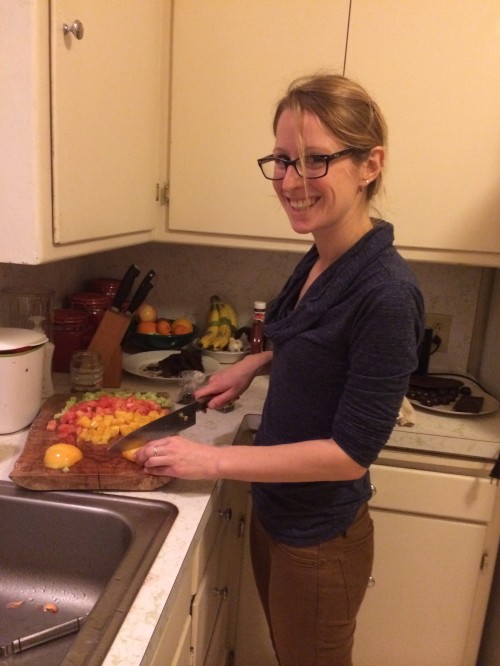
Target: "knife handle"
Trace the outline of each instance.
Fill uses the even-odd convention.
[[[121,282],[117,292],[111,304],[111,309],[117,312],[121,311],[122,307],[130,292],[134,282],[140,271],[135,264],[130,265]]]
[[[126,312],[127,316],[133,314],[140,306],[144,301],[149,292],[153,288],[152,280],[156,274],[154,270],[150,270],[140,284],[131,300]]]

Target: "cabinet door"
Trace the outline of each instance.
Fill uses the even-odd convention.
[[[221,655],[227,655],[234,646],[236,629],[235,625],[237,610],[240,569],[243,543],[240,525],[244,518],[246,491],[246,485],[237,482],[225,481],[215,504],[212,516],[209,520],[195,557],[193,565],[193,581],[200,581],[194,591],[194,600],[192,604],[192,615],[193,621],[192,644],[194,652],[193,666],[201,666],[207,664],[216,664]]]
[[[164,666],[168,664],[172,666],[187,666],[191,663],[190,656],[192,619],[191,614],[191,569],[188,565],[181,573],[176,585],[176,590],[171,601],[170,611],[165,620],[161,619],[156,628],[152,644],[147,654],[147,660],[148,666]]]
[[[384,216],[395,224],[396,242],[408,258],[500,265],[500,201],[498,195],[498,157],[500,150],[500,126],[498,122],[500,103],[500,7],[496,0],[452,2],[436,2],[432,0],[355,0],[352,4],[346,60],[346,74],[365,85],[380,105],[388,121],[389,137],[386,188],[387,196],[377,203]]]
[[[181,631],[177,638],[178,640],[177,648],[171,662],[170,661],[169,666],[191,666],[191,617],[189,616],[185,621]],[[164,665],[168,662],[164,661]]]
[[[169,4],[163,0],[106,0],[59,0],[51,3],[51,99],[53,162],[53,218],[55,243],[60,244],[138,233],[153,229],[160,211],[156,198],[156,188],[160,173],[160,137],[161,65],[162,44],[169,38],[163,31],[164,12]],[[78,19],[84,27],[83,37],[79,40],[71,33],[63,34],[63,24],[70,26]]]
[[[320,69],[343,70],[349,4],[347,0],[316,0],[306,3],[301,0],[277,0],[232,2],[183,0],[175,5],[173,24],[171,134],[170,155],[170,204],[168,228],[174,240],[177,232],[198,232],[182,236],[186,240],[198,241],[210,235],[233,239],[233,245],[251,246],[252,239],[284,239],[304,244],[291,230],[270,182],[264,179],[258,168],[256,159],[272,152],[274,141],[271,125],[275,103],[293,78]]]
[[[406,514],[371,508],[375,529],[375,559],[373,571],[374,585],[368,589],[358,616],[354,647],[354,663],[360,666],[435,666],[440,663],[449,666],[463,666],[470,616],[476,590],[486,530],[486,526],[427,516]]]
[[[227,603],[222,603],[220,607],[208,650],[205,659],[203,666],[226,666],[229,662],[229,658],[230,652],[227,646],[227,629],[229,621],[229,607]]]
[[[237,633],[234,666],[247,666],[251,664],[262,666],[279,666],[272,644],[266,618],[258,593],[251,562],[249,528],[247,527],[244,540],[237,622]],[[247,507],[247,526],[250,522],[251,510],[251,498],[248,494]]]
[[[220,551],[224,544],[219,542],[213,552],[206,570],[196,593],[192,606],[192,645],[194,649],[194,666],[203,666],[219,612],[223,603],[227,603],[227,597],[228,591],[226,578],[228,563]]]

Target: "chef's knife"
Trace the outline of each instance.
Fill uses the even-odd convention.
[[[196,423],[196,413],[201,410],[205,410],[207,402],[211,399],[212,395],[200,399],[188,404],[177,410],[155,420],[137,429],[113,443],[113,444],[107,448],[111,451],[124,451],[137,448],[142,446],[153,440],[159,439],[176,434]]]
[[[153,285],[152,281],[156,274],[154,270],[150,270],[140,284],[132,298],[128,306],[126,311],[126,315],[130,316],[132,314],[140,307],[144,301],[150,290],[152,289]]]
[[[129,266],[122,280],[115,296],[111,304],[111,309],[115,312],[121,312],[124,303],[129,295],[136,277],[139,275],[140,271],[136,265],[133,264]]]

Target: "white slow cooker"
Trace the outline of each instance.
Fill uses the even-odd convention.
[[[12,328],[0,327],[0,434],[12,433],[30,425],[40,409],[42,398],[42,387],[45,344],[48,340],[43,331],[18,328]]]

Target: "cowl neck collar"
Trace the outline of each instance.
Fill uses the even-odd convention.
[[[342,255],[322,272],[309,288],[299,303],[297,303],[301,289],[312,267],[319,257],[315,244],[301,260],[276,299],[270,306],[266,319],[265,330],[266,336],[272,339],[274,343],[278,344],[287,340],[314,326],[317,321],[342,298],[344,294],[365,266],[375,260],[380,253],[392,246],[394,239],[394,230],[390,223],[380,220],[374,220],[374,227]]]

